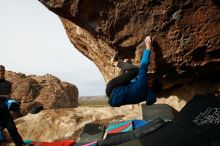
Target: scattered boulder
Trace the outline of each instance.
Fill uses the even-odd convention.
[[[7,72],[6,75],[6,79],[12,82],[12,97],[20,103],[21,103],[21,111],[22,115],[26,115],[30,111],[34,112],[38,112],[39,111],[43,108],[44,109],[49,109],[70,108],[74,108],[78,106],[78,90],[76,86],[69,83],[60,81],[59,79],[51,75],[35,76],[33,75],[27,76],[24,74],[11,72]]]

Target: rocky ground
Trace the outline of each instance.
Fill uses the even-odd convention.
[[[108,122],[117,119],[129,119],[136,118],[141,119],[141,109],[140,105],[126,105],[128,106],[123,106],[119,108],[105,107],[86,107],[84,106],[76,108],[70,108],[62,109],[44,110],[37,114],[29,114],[24,117],[20,118],[16,120],[16,124],[19,132],[24,139],[28,139],[40,141],[54,141],[64,139],[78,139],[80,134],[82,131],[85,124],[92,122],[94,122],[106,125]],[[7,141],[11,141],[9,136]],[[11,144],[5,144],[9,146],[13,144]]]

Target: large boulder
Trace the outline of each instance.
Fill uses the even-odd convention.
[[[124,106],[119,108],[105,107],[100,108],[94,107],[80,107],[69,109],[64,109],[44,110],[37,114],[29,114],[23,117],[16,120],[15,122],[19,132],[24,139],[29,139],[39,141],[53,141],[65,139],[78,139],[85,125],[85,124],[93,122],[102,124],[107,125],[109,121],[120,119],[124,119],[124,120],[136,118],[141,118],[141,106],[137,105],[131,106]]]
[[[12,82],[12,95],[11,93],[12,98],[17,100],[17,101],[21,103],[21,107],[22,115],[25,115],[36,106],[43,106],[44,109],[50,109],[69,108],[73,108],[78,106],[78,90],[76,86],[69,83],[60,81],[59,79],[51,75],[47,75],[39,76],[31,75],[27,76],[24,74],[11,72],[7,72],[6,75],[6,79]]]
[[[122,0],[118,1],[110,0],[77,0],[73,1],[65,0],[38,0],[50,10],[57,14],[60,18],[66,30],[68,36],[73,45],[83,54],[95,63],[101,72],[106,82],[115,76],[118,70],[110,64],[110,59],[117,50],[120,58],[132,58],[136,57],[135,63],[139,64],[139,56],[135,48],[142,42],[146,35],[151,35],[154,39],[154,50],[151,55],[151,63],[149,72],[161,80],[166,89],[176,84],[185,82],[196,78],[216,77],[220,72],[220,20],[220,5],[218,0],[187,0],[183,1],[179,0]]]

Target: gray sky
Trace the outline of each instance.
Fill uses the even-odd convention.
[[[24,73],[28,75],[31,74],[43,75],[48,73],[56,76],[62,80],[75,84],[78,87],[80,96],[85,96],[104,95],[105,84],[102,76],[96,65],[88,59],[78,52],[70,42],[66,34],[59,17],[44,7],[41,3],[36,0],[1,0],[0,11],[0,64],[4,64],[7,70]]]

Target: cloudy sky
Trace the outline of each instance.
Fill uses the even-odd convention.
[[[1,0],[0,11],[0,64],[5,65],[7,70],[24,73],[28,75],[31,74],[43,75],[48,73],[56,76],[62,80],[75,84],[78,87],[80,96],[85,96],[104,95],[105,85],[103,78],[97,67],[88,59],[78,52],[70,42],[66,34],[62,24],[58,17],[47,9],[39,2],[36,0]],[[88,78],[88,72],[90,78]]]

